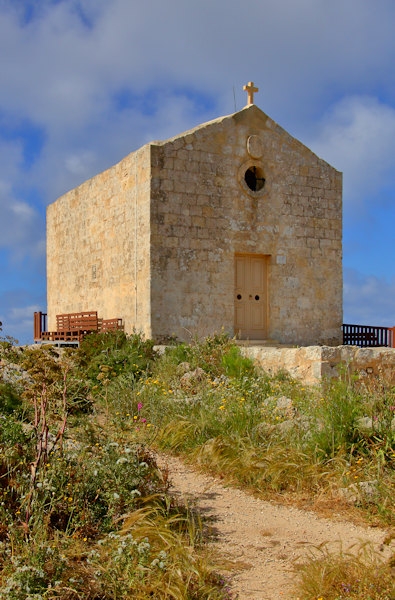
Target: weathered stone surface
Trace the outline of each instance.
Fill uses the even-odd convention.
[[[340,488],[338,492],[340,496],[344,498],[348,503],[353,504],[359,504],[362,502],[373,502],[378,493],[378,480],[372,480],[370,481],[363,481],[356,483],[351,484],[349,487],[344,488]]]
[[[391,385],[395,385],[395,348],[359,348],[355,346],[341,346],[337,347],[315,346],[299,348],[256,346],[242,346],[241,350],[244,355],[253,359],[268,373],[277,373],[282,370],[287,371],[290,375],[307,383],[312,384],[317,383],[324,378],[338,377],[342,374],[358,374],[371,377],[380,378]]]
[[[296,409],[293,403],[292,399],[285,396],[275,397],[271,396],[265,399],[263,403],[264,407],[273,407],[273,411],[279,415],[284,416],[290,417],[294,417],[296,413]]]
[[[199,367],[198,366],[195,370],[186,372],[184,374],[180,379],[180,384],[181,388],[186,389],[190,389],[194,387],[199,383],[206,379],[207,375],[204,370]]]
[[[357,419],[355,423],[356,428],[362,433],[364,434],[371,435],[373,432],[373,422],[371,417],[364,416]]]
[[[342,175],[292,137],[258,108],[252,105],[232,115],[214,120],[164,142],[153,142],[125,157],[121,162],[69,192],[47,208],[47,277],[49,329],[55,329],[55,314],[96,309],[103,318],[122,317],[128,333],[134,329],[160,341],[172,336],[184,340],[222,330],[235,334],[235,255],[264,257],[267,265],[267,290],[264,302],[266,314],[266,338],[289,344],[338,344],[341,340],[342,306]],[[248,169],[257,169],[265,181],[264,187],[256,192],[248,187],[245,176]]]
[[[189,363],[187,362],[182,362],[177,365],[177,373],[181,375],[185,374],[190,371],[191,371],[191,367]]]

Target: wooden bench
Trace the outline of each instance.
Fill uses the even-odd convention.
[[[56,331],[49,332],[45,331],[41,332],[40,341],[46,341],[61,342],[79,344],[85,335],[94,332],[108,332],[118,330],[124,330],[124,326],[121,318],[104,319],[98,318],[97,311],[84,311],[86,312],[70,313],[56,315]],[[35,337],[35,342],[39,339]]]
[[[50,332],[42,332],[42,341],[58,341],[79,343],[86,334],[100,330],[99,329],[99,321],[97,311],[85,311],[87,312],[69,313],[56,315],[56,331]]]
[[[114,318],[110,319],[100,319],[99,322],[99,331],[102,332],[106,332],[118,330],[124,330],[124,326],[121,318]]]

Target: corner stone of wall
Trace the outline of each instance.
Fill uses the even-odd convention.
[[[380,347],[376,348],[361,348],[354,346],[337,346],[333,347],[325,346],[291,347],[242,346],[241,351],[243,355],[252,359],[265,371],[273,375],[281,371],[286,371],[293,377],[302,381],[307,384],[316,384],[325,378],[339,377],[342,373],[347,374],[355,374],[380,378],[390,385],[395,384],[395,348]]]

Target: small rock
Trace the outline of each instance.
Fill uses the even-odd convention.
[[[356,427],[361,433],[366,434],[371,434],[373,431],[373,422],[371,418],[366,416],[365,417],[361,417],[356,420],[355,425]]]
[[[180,386],[184,389],[188,389],[199,383],[205,379],[206,377],[205,371],[198,366],[194,371],[190,371],[185,373],[180,380]]]
[[[189,363],[187,362],[182,362],[178,364],[177,369],[177,373],[180,374],[184,374],[190,371],[191,371],[191,367]]]
[[[358,504],[363,501],[372,502],[377,494],[378,480],[371,480],[369,481],[363,481],[356,483],[351,484],[348,488],[340,488],[338,491],[340,496],[342,496],[348,503],[353,504]]]
[[[258,424],[257,424],[254,429],[254,435],[255,435],[260,439],[264,440],[274,432],[277,426],[266,422],[262,422]]]

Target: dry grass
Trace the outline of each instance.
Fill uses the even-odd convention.
[[[161,358],[155,357],[151,344],[134,335],[130,339],[92,338],[76,357],[67,356],[67,374],[56,356],[29,353],[26,367],[32,376],[23,381],[23,402],[20,387],[0,386],[3,417],[0,438],[7,451],[0,457],[2,503],[0,507],[0,600],[26,600],[28,590],[36,590],[35,600],[52,598],[97,600],[132,598],[186,598],[190,600],[231,598],[215,574],[216,562],[201,545],[201,527],[194,515],[180,513],[165,493],[156,467],[146,450],[149,445],[183,454],[203,467],[262,496],[323,505],[328,501],[370,523],[391,525],[395,518],[395,433],[394,429],[395,391],[378,381],[332,381],[315,388],[306,387],[282,373],[275,377],[257,371],[226,336],[220,335],[173,348]],[[301,598],[382,600],[394,597],[392,565],[385,563],[365,546],[354,554],[330,553],[323,547],[302,570]],[[38,425],[29,438],[20,424],[45,400],[45,424],[55,439],[59,430],[59,405],[68,420],[64,438],[68,444],[53,453],[49,444],[40,455],[34,480],[29,480],[30,464],[37,457]],[[364,493],[361,483],[373,481],[371,493]],[[24,523],[21,515],[26,509],[26,497],[32,500]],[[135,489],[140,501],[130,501]],[[361,419],[369,426],[361,427]]]
[[[109,338],[104,339],[106,353],[99,337],[78,357],[69,352],[59,355],[49,348],[28,352],[23,364],[29,375],[23,381],[23,390],[6,387],[4,401],[0,387],[0,409],[2,426],[0,430],[0,600],[119,600],[130,598],[145,600],[151,598],[181,600],[230,599],[226,584],[216,573],[217,562],[204,545],[202,524],[193,512],[177,507],[168,493],[167,473],[159,471],[152,453],[142,441],[142,433],[148,433],[150,425],[142,415],[140,403],[121,413],[123,403],[137,399],[135,387],[139,376],[149,377],[140,367],[152,359],[152,344],[142,345],[135,335],[131,341],[122,340],[121,354],[118,339],[113,354]],[[130,365],[132,359],[132,372],[126,378],[121,365]],[[127,382],[128,390],[121,396],[122,386],[115,387],[119,381]]]
[[[341,600],[345,599],[366,600],[393,600],[395,596],[395,586],[394,569],[391,561],[386,561],[367,544],[346,553],[341,551],[337,552],[329,551],[325,546],[314,550],[310,561],[297,569],[300,577],[300,582],[295,592],[300,600]]]

